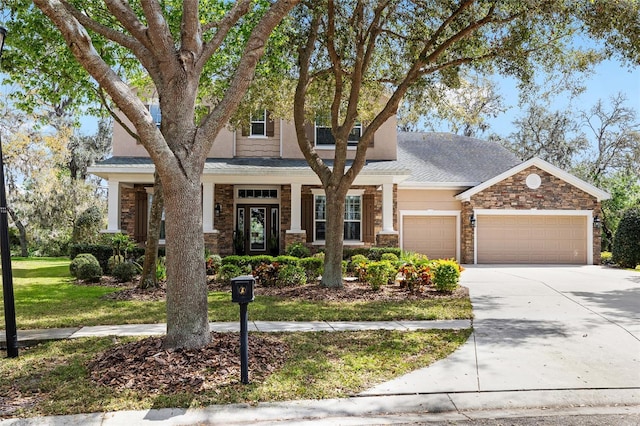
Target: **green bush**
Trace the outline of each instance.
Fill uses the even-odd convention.
[[[222,260],[221,256],[213,254],[214,255],[208,255],[206,258],[206,271],[207,275],[213,275],[217,274],[222,264]]]
[[[605,265],[609,265],[613,264],[612,255],[612,253],[607,251],[603,251],[602,253],[601,251],[601,264]]]
[[[433,263],[432,270],[432,280],[435,287],[438,291],[446,291],[450,292],[457,289],[460,275],[460,268],[456,261],[451,259],[452,260],[438,260]]]
[[[74,257],[70,263],[69,268],[70,274],[74,277],[78,278],[78,272],[79,266],[83,264],[92,262],[98,260],[92,254],[88,253],[80,253]]]
[[[240,267],[234,264],[223,264],[220,269],[219,275],[218,276],[220,281],[227,282],[225,283],[230,283],[231,279],[237,277],[243,275],[242,270]]]
[[[83,253],[89,253],[93,255],[98,261],[100,265],[103,270],[108,270],[108,262],[109,258],[113,255],[113,250],[110,245],[98,244],[73,244],[69,246],[69,255],[72,260],[80,254]]]
[[[640,264],[640,207],[634,207],[625,211],[616,231],[614,236],[612,254],[613,262],[624,268],[634,268]]]
[[[380,261],[375,261],[368,264],[366,271],[366,280],[371,286],[373,290],[379,290],[382,286],[394,281],[397,271],[396,267],[391,262],[384,260]]]
[[[431,265],[428,263],[421,263],[417,264],[411,263],[405,263],[399,268],[399,272],[402,276],[401,287],[406,287],[411,292],[421,292],[428,286],[432,284],[431,275]]]
[[[256,278],[256,284],[267,287],[272,287],[277,285],[278,273],[281,266],[276,262],[272,263],[261,263],[252,271],[252,275]]]
[[[158,256],[158,257],[156,261],[156,278],[158,281],[162,281],[166,280],[167,276],[166,265],[166,257],[162,256]]]
[[[128,282],[132,280],[139,272],[138,267],[134,263],[130,262],[124,262],[115,265],[110,274],[120,282]]]
[[[394,254],[398,258],[400,257],[402,252],[400,248],[396,247],[371,247],[367,256],[369,259],[377,261],[384,260],[383,257],[384,254]]]
[[[70,263],[70,271],[72,275],[81,280],[93,282],[95,281],[99,281],[103,273],[103,271],[97,259],[92,254],[83,254],[78,256]]]
[[[366,278],[367,267],[370,261],[366,256],[359,254],[355,254],[357,255],[352,256],[350,261],[347,266],[347,271],[353,274],[358,277],[359,281],[364,282]]]
[[[324,257],[318,257],[315,256],[299,259],[298,264],[305,272],[307,282],[315,282],[319,276],[321,276],[323,272],[324,261]]]
[[[252,260],[252,256],[242,255],[231,255],[223,258],[221,267],[229,264],[237,266],[241,269],[245,270],[250,267]]]
[[[298,242],[299,243],[294,243],[286,247],[285,254],[289,256],[293,256],[298,258],[302,258],[309,257],[311,254],[310,250],[305,244]]]
[[[294,256],[284,255],[280,255],[275,258],[275,262],[279,263],[280,264],[292,264],[297,265],[300,259],[300,258]]]
[[[280,267],[277,274],[278,285],[287,287],[290,286],[303,285],[307,282],[306,277],[305,270],[301,266],[292,264],[285,264]]]
[[[110,257],[107,264],[108,266],[106,270],[107,273],[111,273],[117,265],[125,262],[125,260],[124,256],[120,255],[115,255]]]

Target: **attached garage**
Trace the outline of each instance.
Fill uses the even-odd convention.
[[[486,216],[479,215],[477,219],[477,262],[482,264],[511,263],[534,264],[587,264],[588,243],[587,216],[551,215],[508,215]]]
[[[411,251],[421,253],[426,255],[431,259],[438,259],[459,258],[458,237],[458,216],[413,216],[407,215],[402,217],[402,246],[403,250]]]

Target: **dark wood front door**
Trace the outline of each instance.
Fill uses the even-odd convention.
[[[279,248],[279,210],[277,205],[238,205],[236,209],[236,231],[235,246],[237,254],[257,255],[262,254],[278,254]]]

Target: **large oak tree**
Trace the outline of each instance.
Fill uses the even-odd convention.
[[[241,0],[232,3],[219,1],[202,4],[196,0],[172,1],[143,0],[133,3],[123,0],[108,0],[87,4],[81,1],[51,0],[34,0],[34,4],[46,14],[58,28],[74,56],[133,124],[141,143],[149,153],[163,184],[166,219],[167,263],[167,332],[165,343],[167,347],[202,347],[210,342],[208,321],[207,288],[203,259],[204,245],[200,196],[201,192],[200,178],[207,155],[216,136],[232,115],[249,86],[270,34],[298,1],[294,0],[257,1]],[[108,62],[105,57],[111,59],[110,48],[125,52],[123,59],[134,58],[145,71],[157,92],[163,119],[159,130],[139,93],[118,71],[118,62]],[[208,84],[227,71],[232,76],[205,116],[197,116],[196,109],[201,84]],[[237,57],[227,56],[232,47],[241,51]]]

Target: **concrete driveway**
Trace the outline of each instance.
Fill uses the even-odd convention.
[[[473,335],[461,348],[449,357],[430,366],[375,387],[364,393],[372,395],[419,393],[538,390],[607,389],[640,389],[640,273],[593,266],[470,266],[462,273],[461,284],[469,288],[475,314]]]

